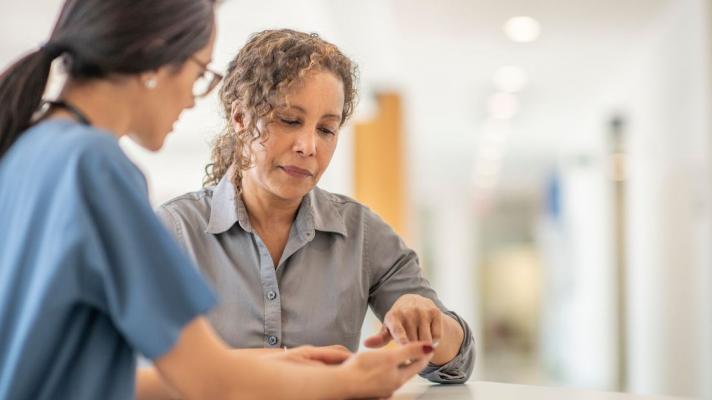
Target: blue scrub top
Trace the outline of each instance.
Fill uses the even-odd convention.
[[[134,397],[136,352],[152,360],[162,356],[172,348],[184,326],[199,315],[207,312],[216,302],[215,296],[186,255],[156,218],[149,203],[144,176],[126,157],[111,134],[67,120],[44,121],[26,131],[0,160],[0,399],[129,399]]]

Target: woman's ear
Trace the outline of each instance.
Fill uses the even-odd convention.
[[[155,89],[158,85],[159,81],[159,75],[160,75],[158,70],[151,71],[145,72],[138,74],[138,78],[140,85],[146,89],[151,90]]]

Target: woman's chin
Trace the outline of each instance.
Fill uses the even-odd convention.
[[[160,137],[146,137],[142,135],[134,134],[128,134],[129,138],[136,144],[142,148],[148,151],[152,152],[156,152],[160,150],[163,146],[165,142],[165,135],[161,135]]]
[[[274,192],[280,198],[284,200],[293,201],[301,201],[302,198],[308,194],[312,187],[307,188],[299,188],[301,189],[293,188],[283,188]]]
[[[162,149],[163,146],[165,142],[165,137],[161,139],[151,140],[141,145],[147,150],[153,152],[157,152]]]

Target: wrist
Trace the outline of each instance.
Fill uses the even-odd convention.
[[[334,398],[354,398],[359,386],[355,380],[355,376],[351,371],[351,367],[347,362],[336,367],[332,368],[332,376],[330,381],[334,386]]]
[[[446,364],[451,361],[457,356],[464,341],[464,331],[457,320],[445,313],[442,313],[443,319],[443,336],[439,339],[439,344],[434,353],[433,358],[430,363],[434,365],[441,366]]]

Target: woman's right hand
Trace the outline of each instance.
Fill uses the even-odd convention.
[[[363,398],[373,397],[382,398],[388,398],[399,388],[412,377],[426,367],[433,354],[433,348],[430,342],[413,342],[397,348],[392,348],[356,353],[339,367],[344,369],[350,397]]]

